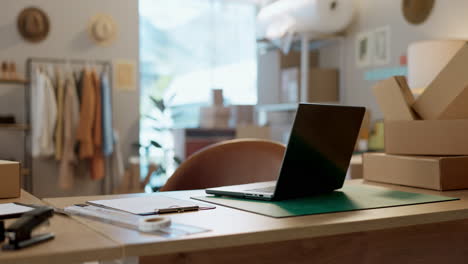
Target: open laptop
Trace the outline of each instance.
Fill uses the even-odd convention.
[[[230,196],[253,199],[270,200],[279,200],[290,199],[330,192],[342,188],[356,142],[365,111],[364,107],[315,104],[299,104],[282,164],[277,181],[238,185],[206,189],[206,193],[210,194]]]

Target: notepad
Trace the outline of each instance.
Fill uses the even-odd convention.
[[[96,206],[104,207],[139,215],[157,214],[175,212],[181,212],[195,210],[202,210],[215,208],[214,206],[178,199],[160,195],[155,195],[151,196],[146,196],[126,198],[103,200],[88,201],[87,203]]]
[[[24,213],[33,210],[34,208],[14,203],[6,203],[4,204],[0,204],[0,219],[14,218],[19,217]]]

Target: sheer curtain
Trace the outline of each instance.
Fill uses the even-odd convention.
[[[174,145],[171,128],[197,127],[199,123],[199,107],[209,104],[211,89],[220,88],[224,90],[225,102],[229,104],[255,104],[257,100],[257,59],[255,26],[257,9],[255,5],[240,1],[214,0],[139,0],[140,22],[140,75],[141,85],[140,156],[141,172],[145,176],[148,162],[154,162],[161,165],[149,184],[154,187],[162,185],[175,168],[174,159]]]
[[[255,18],[257,10],[255,5],[242,2],[219,0],[140,0],[140,47],[142,91],[141,95],[143,115],[151,110],[151,103],[148,99],[150,95],[156,98],[172,98],[170,104],[177,108],[202,105],[209,102],[210,90],[214,88],[220,88],[224,90],[226,102],[232,104],[255,104],[257,100],[256,86],[257,68],[255,33]],[[185,115],[179,115],[174,122],[184,122],[189,126],[195,126],[198,121],[197,117],[192,112]]]

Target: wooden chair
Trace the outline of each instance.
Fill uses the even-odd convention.
[[[207,147],[189,157],[175,172],[161,189],[163,191],[202,189],[221,186],[242,184],[265,181],[271,181],[277,179],[282,162],[285,149],[284,145],[273,141],[253,139],[235,139],[218,143]]]

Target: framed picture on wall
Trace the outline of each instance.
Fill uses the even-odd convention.
[[[390,62],[390,27],[386,26],[386,27],[377,28],[373,33],[373,64],[378,65],[382,65],[389,64]]]
[[[364,32],[357,34],[355,42],[355,53],[356,65],[359,67],[365,67],[370,65],[372,61],[372,50],[373,46],[372,41],[373,43],[372,36],[373,36],[372,32]]]

